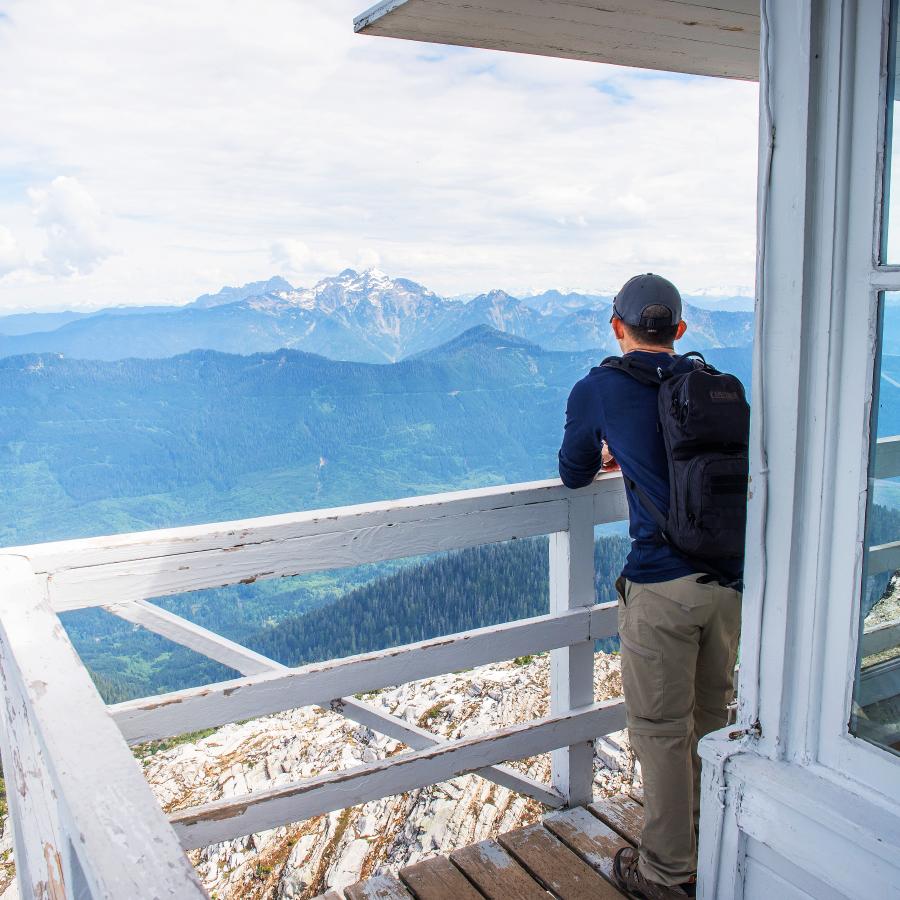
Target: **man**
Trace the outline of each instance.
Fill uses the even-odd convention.
[[[627,848],[616,854],[615,873],[620,886],[632,896],[655,900],[693,895],[696,878],[700,786],[697,742],[704,734],[726,725],[740,628],[741,593],[732,586],[741,577],[742,560],[721,560],[714,578],[664,540],[646,505],[648,498],[665,517],[670,499],[668,462],[658,417],[658,387],[638,381],[621,368],[597,367],[574,386],[568,401],[564,439],[559,454],[559,472],[567,488],[589,485],[601,468],[620,467],[625,477],[632,546],[617,587],[623,687],[630,740],[641,765],[644,787],[645,826],[639,851]],[[657,275],[647,274],[632,277],[615,297],[611,325],[622,354],[653,369],[689,370],[694,363],[675,354],[674,344],[686,331],[680,294],[672,283]],[[643,499],[627,486],[634,481]]]

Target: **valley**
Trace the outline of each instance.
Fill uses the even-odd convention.
[[[519,300],[497,290],[464,302],[444,299],[411,281],[349,270],[306,291],[277,278],[207,295],[181,308],[149,307],[84,314],[33,314],[0,321],[0,351],[28,346],[41,351],[0,357],[0,546],[250,517],[488,485],[554,477],[568,391],[608,353],[608,297],[551,292]],[[161,606],[294,666],[543,613],[547,607],[546,541],[535,539],[417,560],[407,560],[163,598]],[[233,671],[95,608],[63,616],[65,626],[108,702],[234,677]],[[749,312],[697,309],[690,348],[703,347],[710,361],[750,381]],[[612,584],[628,548],[621,527],[604,529],[596,544],[596,589],[600,601],[613,599]]]

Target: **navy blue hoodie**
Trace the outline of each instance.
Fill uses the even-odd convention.
[[[595,367],[573,387],[567,405],[564,439],[559,454],[559,473],[564,484],[571,488],[584,487],[592,481],[601,467],[601,447],[604,440],[624,473],[646,492],[663,515],[667,515],[670,497],[667,460],[663,439],[658,427],[657,388],[640,383],[625,372],[609,368]],[[696,569],[679,556],[675,550],[661,542],[656,524],[631,491],[626,488],[630,517],[630,532],[632,547],[622,574],[634,583],[651,583],[665,581],[696,573]],[[664,352],[631,351],[653,365],[667,367],[672,364],[672,355]],[[690,369],[690,360],[677,363],[676,371]]]

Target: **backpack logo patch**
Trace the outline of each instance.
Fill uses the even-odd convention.
[[[709,395],[712,402],[718,403],[729,402],[735,402],[739,400],[739,396],[737,392],[733,391],[726,391],[714,390],[709,392]]]

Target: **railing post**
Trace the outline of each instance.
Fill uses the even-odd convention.
[[[550,536],[549,565],[550,591],[550,610],[552,614],[593,605],[595,601],[594,576],[594,498],[592,494],[569,497],[569,529]],[[594,703],[593,669],[594,665],[593,641],[588,640],[551,651],[551,713],[558,714]],[[569,806],[583,805],[593,800],[593,742],[584,742],[555,750],[552,755],[552,784],[565,798]]]
[[[2,756],[14,829],[17,876],[20,896],[83,900],[156,896],[200,899],[207,895],[119,731],[107,711],[48,600],[46,575],[36,577],[24,559],[0,555],[0,721],[2,725]]]
[[[16,875],[21,897],[39,896],[42,890],[50,897],[61,897],[65,882],[65,875],[62,849],[63,835],[55,792],[35,730],[27,692],[22,688],[15,659],[0,634],[0,683],[2,690],[0,745],[14,840]],[[0,605],[6,599],[26,605],[34,602],[46,579],[35,577],[25,559],[0,556]]]

